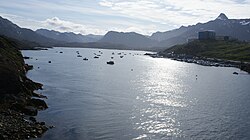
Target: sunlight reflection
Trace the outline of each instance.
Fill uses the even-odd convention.
[[[140,123],[135,123],[135,129],[139,130],[143,130],[146,134],[143,138],[149,138],[155,134],[161,135],[164,137],[177,137],[181,136],[181,132],[182,132],[179,128],[180,124],[176,118],[178,114],[179,108],[184,108],[188,106],[189,101],[186,100],[184,95],[188,87],[185,87],[182,83],[181,77],[186,76],[184,71],[184,73],[178,72],[183,69],[183,65],[179,65],[178,61],[170,64],[165,61],[172,61],[167,59],[150,59],[152,67],[146,70],[143,74],[143,78],[139,77],[139,81],[136,81],[136,84],[143,84],[142,89],[138,89],[141,91],[141,95],[135,98],[145,104],[143,106],[135,107],[135,110],[140,112],[139,115],[135,115],[131,118],[136,121],[140,121]],[[139,139],[140,137],[136,138]]]

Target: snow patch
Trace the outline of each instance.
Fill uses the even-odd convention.
[[[246,25],[250,24],[250,21],[244,21],[246,20],[240,22],[241,25]]]

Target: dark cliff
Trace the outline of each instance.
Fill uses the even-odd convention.
[[[31,116],[36,116],[39,110],[43,110],[47,108],[47,104],[43,100],[32,97],[41,97],[43,96],[33,92],[34,90],[41,89],[43,85],[32,81],[26,77],[26,73],[28,69],[33,67],[25,64],[23,57],[21,53],[18,49],[20,44],[9,39],[4,37],[0,36],[0,127],[0,139],[23,139],[34,138],[42,135],[48,128],[44,123],[37,122],[35,118]],[[27,121],[24,117],[30,116],[32,121]]]

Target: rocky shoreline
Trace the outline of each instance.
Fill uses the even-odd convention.
[[[2,110],[0,113],[0,139],[3,140],[9,140],[7,139],[14,140],[27,139],[41,137],[43,133],[47,131],[50,128],[44,124],[46,123],[44,122],[37,122],[35,118],[33,117],[28,117],[18,111],[8,109],[6,110]]]
[[[17,48],[19,48],[18,44],[3,37],[0,37],[0,99],[0,140],[14,140],[27,139],[41,137],[51,126],[46,125],[45,122],[38,122],[35,117],[37,115],[38,111],[47,109],[48,107],[46,103],[42,98],[46,98],[45,96],[38,94],[34,92],[35,90],[42,89],[42,84],[34,82],[26,77],[26,74],[28,70],[32,69],[32,66],[25,64],[23,57],[21,53]]]
[[[248,62],[244,62],[228,60],[218,59],[214,58],[200,57],[189,55],[183,54],[165,53],[160,53],[162,52],[155,54],[150,54],[148,53],[144,55],[148,55],[154,58],[158,57],[169,58],[173,60],[190,63],[194,63],[200,65],[207,66],[224,67],[235,67],[247,72],[250,74],[250,63]]]

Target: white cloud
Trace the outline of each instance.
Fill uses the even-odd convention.
[[[138,25],[133,25],[124,27],[116,28],[116,27],[109,29],[113,31],[124,32],[133,32],[140,33],[145,35],[149,35],[156,31],[157,30],[157,26],[153,25],[148,25],[144,26],[140,25],[142,26]]]
[[[41,22],[41,21],[36,20],[25,17],[20,16],[12,14],[2,13],[0,13],[0,15],[4,18],[8,19],[9,20],[13,23],[23,28],[27,28],[29,29],[36,30],[39,26],[40,28]]]
[[[205,22],[212,19],[216,18],[222,11],[229,15],[236,18],[249,16],[249,10],[250,4],[249,0],[245,0],[244,2],[238,2],[235,0],[181,0],[131,0],[127,1],[119,0],[101,0],[100,5],[106,7],[123,15],[125,15],[135,19],[139,19],[157,23],[162,24],[171,24],[177,26],[194,24],[198,22]]]
[[[107,31],[101,29],[97,29],[99,28],[91,25],[84,25],[76,23],[75,23],[68,21],[62,20],[57,17],[53,17],[53,18],[46,19],[45,21],[42,21],[43,25],[45,28],[54,30],[62,32],[71,32],[85,34],[90,34],[88,33],[97,34],[103,34]]]

